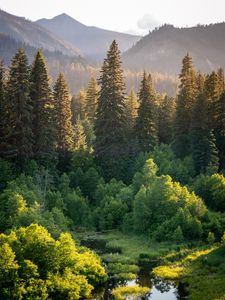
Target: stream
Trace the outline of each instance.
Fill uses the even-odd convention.
[[[112,289],[116,287],[126,285],[130,286],[138,284],[138,285],[150,288],[150,293],[140,299],[147,300],[149,299],[154,300],[181,300],[188,299],[187,294],[184,287],[182,283],[168,282],[160,278],[155,278],[151,272],[151,271],[157,264],[157,262],[142,262],[138,265],[140,269],[135,280],[129,280],[121,281],[110,278],[105,286],[100,287],[94,292],[93,299],[96,300],[110,300],[115,298],[112,295]],[[81,245],[85,246],[91,249],[101,256],[101,254],[110,253],[117,253],[116,249],[111,250],[106,248],[106,241],[102,240],[94,239],[86,239],[81,241]],[[127,300],[133,300],[138,298],[129,297]]]

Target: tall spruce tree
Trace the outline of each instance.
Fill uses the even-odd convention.
[[[81,120],[85,119],[86,115],[86,91],[83,89],[81,89],[77,95],[73,96],[71,102],[72,119],[72,123],[75,127],[75,125],[78,117],[78,115]]]
[[[221,90],[220,84],[217,73],[214,71],[206,77],[204,89],[205,96],[208,102],[208,109],[209,121],[209,125],[210,129],[215,130],[217,126],[218,108],[218,102],[220,95],[220,88]]]
[[[146,152],[151,151],[158,143],[157,123],[156,112],[156,93],[151,79],[144,71],[143,77],[140,88],[139,95],[139,102],[138,115],[136,120],[135,129],[135,134],[138,140],[140,149],[141,151]]]
[[[180,76],[180,89],[177,100],[175,119],[174,126],[174,138],[173,147],[175,152],[177,156],[182,158],[190,153],[190,134],[189,136],[191,121],[191,112],[196,99],[197,93],[196,77],[196,73],[193,67],[192,59],[188,54],[183,58],[182,64],[183,64]]]
[[[6,146],[7,144],[7,135],[8,127],[7,120],[7,116],[8,108],[7,110],[6,91],[5,74],[5,70],[4,65],[2,61],[0,61],[0,157],[3,158],[5,157]]]
[[[94,146],[95,156],[104,170],[106,177],[110,178],[115,177],[119,178],[123,172],[123,161],[126,156],[126,146],[127,124],[127,119],[125,113],[125,98],[124,94],[125,86],[123,80],[123,73],[121,67],[120,51],[119,50],[116,41],[113,41],[105,59],[101,71],[101,75],[99,80],[100,88],[98,104],[96,115],[96,119],[94,128],[96,137]]]
[[[86,104],[86,109],[85,109],[87,117],[91,124],[94,124],[95,117],[97,105],[98,99],[98,90],[99,90],[97,82],[95,78],[93,77],[92,77],[89,83],[87,88],[85,106]]]
[[[135,92],[134,89],[131,89],[129,95],[128,93],[128,97],[126,99],[126,104],[125,109],[126,107],[126,113],[128,121],[128,126],[132,129],[135,123],[137,116],[138,110],[138,106],[139,106],[137,97]]]
[[[59,153],[63,155],[68,153],[73,147],[74,143],[73,139],[74,135],[73,130],[71,119],[72,119],[71,108],[71,102],[68,87],[63,74],[60,73],[56,82],[54,86],[54,99],[55,113],[56,139],[57,149]]]
[[[195,168],[196,174],[203,173],[212,173],[218,171],[218,150],[216,144],[215,136],[213,132],[208,125],[208,103],[203,92],[203,90],[199,95],[193,108],[192,116],[191,135],[190,133],[191,139],[191,150]]]
[[[222,68],[219,68],[217,72],[217,76],[219,85],[219,94],[221,95],[224,90],[225,87],[225,83],[224,72]]]
[[[159,142],[165,144],[169,144],[172,142],[173,134],[174,115],[175,113],[175,99],[170,97],[166,95],[161,101],[160,106],[159,104],[158,123],[158,132]]]
[[[31,74],[31,94],[30,92],[33,108],[33,131],[34,145],[33,147],[34,157],[40,161],[45,161],[54,157],[55,139],[54,112],[54,104],[53,97],[49,83],[49,79],[46,65],[44,57],[42,51],[38,50],[32,67]]]
[[[217,146],[219,150],[220,166],[221,169],[225,170],[225,90],[221,95],[218,101],[218,111],[216,123],[217,123],[216,134],[215,132],[216,136]]]
[[[74,128],[74,148],[77,150],[82,150],[86,149],[87,145],[86,142],[86,138],[84,130],[84,128],[81,121],[79,116],[78,116],[76,124]]]
[[[32,103],[30,97],[30,71],[27,58],[23,49],[19,49],[16,54],[12,61],[9,72],[9,78],[7,86],[7,90],[8,114],[8,126],[9,130],[7,142],[7,147],[6,156],[11,159],[16,160],[20,168],[23,168],[28,160],[33,156],[32,148],[33,148],[32,120],[32,109],[33,111]]]

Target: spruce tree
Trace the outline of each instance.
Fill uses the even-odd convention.
[[[83,89],[81,89],[77,95],[72,97],[71,103],[72,119],[72,124],[75,125],[78,117],[79,116],[81,120],[85,119],[86,115],[86,91]]]
[[[49,79],[46,65],[44,57],[42,51],[38,50],[32,67],[31,74],[31,94],[30,92],[33,108],[33,131],[34,145],[33,147],[34,157],[40,161],[44,161],[53,157],[54,155],[55,138],[54,113],[54,102],[49,83]]]
[[[79,116],[78,116],[76,124],[74,128],[74,148],[77,150],[82,150],[86,149],[87,145],[86,142],[86,138],[84,130],[84,128],[81,121]]]
[[[125,86],[123,80],[123,73],[121,67],[120,51],[119,50],[116,41],[113,41],[105,59],[101,71],[101,75],[99,80],[100,88],[98,104],[94,129],[96,137],[94,146],[95,156],[103,169],[107,178],[117,177],[118,179],[123,173],[123,161],[126,156],[126,145],[127,125],[127,121],[125,113],[125,98],[124,94]]]
[[[209,128],[215,130],[217,126],[218,108],[218,102],[220,95],[220,89],[221,89],[217,73],[213,71],[212,73],[207,76],[205,83],[204,90],[205,96],[208,102],[208,108],[209,122]]]
[[[192,116],[191,139],[191,147],[193,160],[194,162],[195,170],[197,174],[201,173],[212,172],[216,172],[218,169],[218,150],[217,150],[215,137],[213,132],[208,126],[208,104],[204,94],[202,92],[198,97],[196,102],[193,108]]]
[[[216,122],[217,124],[216,133],[217,146],[219,150],[220,166],[220,168],[224,170],[225,168],[225,90],[221,95],[218,101],[218,107],[217,105],[218,111],[217,118]]]
[[[71,120],[72,116],[71,111],[71,102],[68,87],[63,74],[60,73],[56,82],[54,86],[54,100],[55,112],[56,140],[57,150],[63,155],[68,153],[73,147],[74,143],[73,138],[74,134],[73,133],[73,129]]]
[[[135,92],[134,89],[131,89],[129,94],[126,100],[126,104],[125,109],[126,107],[126,113],[128,121],[128,127],[132,129],[135,123],[137,117],[138,107],[138,100]]]
[[[190,137],[189,135],[191,123],[191,112],[196,99],[197,93],[196,79],[196,75],[195,71],[193,67],[192,58],[187,54],[184,58],[182,64],[183,64],[180,76],[180,87],[179,85],[180,90],[178,95],[176,109],[174,127],[174,140],[173,147],[175,152],[177,156],[182,158],[190,153]]]
[[[6,154],[8,158],[15,160],[20,168],[24,167],[26,162],[31,158],[33,154],[32,150],[33,146],[32,121],[32,109],[33,111],[32,103],[30,97],[30,71],[27,58],[23,49],[19,49],[16,54],[12,61],[11,66],[9,72],[9,78],[7,86],[7,90],[8,114],[8,120],[9,130],[7,142],[7,149]]]
[[[156,95],[151,78],[144,72],[143,77],[140,88],[139,95],[139,102],[138,115],[136,120],[135,129],[135,134],[138,140],[140,149],[141,151],[146,152],[151,151],[157,145],[158,141],[157,125],[156,116]]]
[[[5,69],[3,63],[4,62],[0,62],[0,157],[2,158],[6,157],[5,156],[7,137],[8,126],[7,117],[7,113],[8,109],[7,108],[6,93],[5,74]]]
[[[97,105],[98,99],[98,85],[96,79],[93,77],[92,77],[89,83],[87,88],[85,106],[86,104],[86,110],[85,108],[86,115],[91,124],[94,124],[95,117]]]
[[[221,95],[224,90],[225,87],[224,72],[222,68],[219,68],[217,72],[217,75],[219,87],[219,94]]]
[[[160,106],[159,104],[158,123],[158,130],[159,142],[165,144],[169,144],[172,142],[173,132],[173,128],[175,109],[175,99],[167,96],[165,96],[161,101]]]

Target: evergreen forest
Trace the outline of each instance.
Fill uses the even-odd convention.
[[[114,39],[102,64],[99,78],[92,76],[87,86],[73,96],[63,73],[59,73],[55,83],[50,77],[43,52],[40,48],[30,64],[24,48],[19,48],[12,59],[9,68],[1,62],[0,70],[0,299],[112,299],[108,298],[96,298],[95,293],[112,278],[122,280],[135,279],[140,267],[140,263],[158,261],[151,271],[156,278],[162,278],[169,281],[182,283],[188,296],[184,299],[202,300],[225,299],[225,79],[222,67],[207,74],[197,70],[189,53],[182,59],[179,80],[179,89],[175,97],[159,93],[156,89],[153,75],[143,70],[138,89],[126,87],[120,51]],[[129,289],[126,285],[113,288],[111,296],[117,299],[127,299],[129,294],[136,295],[136,299],[148,299],[149,288],[136,286]],[[110,254],[99,253],[89,244],[90,240],[108,248]]]

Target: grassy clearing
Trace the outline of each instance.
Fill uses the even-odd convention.
[[[166,255],[165,260],[166,264],[155,268],[153,273],[157,276],[162,277],[169,280],[180,280],[185,283],[186,283],[188,287],[189,297],[190,300],[224,300],[225,298],[225,247],[220,245],[212,247],[203,249],[197,249],[193,250],[187,249],[185,256],[184,253],[177,255],[177,260],[175,260],[173,255]],[[180,256],[183,258],[178,258]]]
[[[159,243],[153,242],[144,236],[130,235],[126,235],[118,231],[108,232],[99,234],[93,233],[85,234],[84,232],[83,237],[95,238],[106,241],[106,246],[107,252],[116,252],[116,251],[122,254],[122,257],[126,259],[136,263],[140,260],[148,260],[148,261],[156,259],[158,260],[159,258],[164,256],[170,251],[179,249],[184,245],[174,245],[171,243]],[[104,254],[103,257],[104,259]]]
[[[174,245],[170,243],[156,243],[149,241],[146,237],[142,236],[126,235],[118,231],[112,231],[114,232],[100,233],[84,233],[79,235],[80,239],[87,241],[91,241],[98,249],[103,262],[105,262],[107,266],[107,271],[112,278],[120,280],[131,280],[135,279],[139,270],[138,264],[141,263],[157,261],[166,256],[166,254],[176,252],[177,249],[180,249],[180,246]],[[107,253],[101,254],[101,250],[105,250]]]

